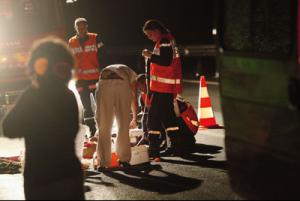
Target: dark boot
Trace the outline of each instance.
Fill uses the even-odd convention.
[[[180,138],[183,143],[181,145],[181,149],[180,147],[182,154],[190,154],[195,152],[195,148],[196,140],[194,136],[191,132],[184,132],[186,133],[181,133],[181,134]]]
[[[95,118],[90,118],[85,120],[85,124],[89,127],[90,131],[90,137],[93,137],[95,134],[97,130],[96,127],[96,123],[94,119]]]
[[[148,139],[149,137],[149,154],[150,158],[153,158],[160,157],[160,136],[158,135],[149,134]]]
[[[183,151],[182,152],[183,148],[183,142],[182,142],[180,137],[179,132],[175,131],[176,132],[172,131],[174,132],[170,132],[168,133],[170,140],[171,144],[170,148],[168,148],[167,152],[170,152],[168,153],[174,156],[181,156]]]

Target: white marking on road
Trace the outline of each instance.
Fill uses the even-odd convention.
[[[198,135],[206,136],[210,137],[214,137],[224,139],[225,137],[225,133],[215,133],[211,131],[208,133],[204,133],[203,131],[205,130],[199,130],[197,134]],[[212,130],[216,130],[214,129],[209,129]]]

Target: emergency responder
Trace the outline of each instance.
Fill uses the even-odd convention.
[[[194,109],[190,103],[184,100],[181,96],[177,96],[176,100],[178,104],[174,104],[174,108],[177,119],[177,123],[179,127],[179,133],[181,141],[181,145],[180,150],[182,155],[192,153],[194,150],[196,141],[194,137],[198,130],[199,124],[197,115]],[[142,143],[145,144],[149,144],[148,139],[148,130],[146,122],[148,115],[148,111],[151,106],[152,98],[152,92],[147,91],[146,78],[145,74],[140,74],[137,79],[137,89],[141,91],[140,102],[142,106],[142,112],[143,116],[141,122],[143,130],[145,134]],[[166,134],[163,128],[161,128],[160,145],[160,150],[163,151],[167,148],[167,141]],[[165,156],[173,155],[171,153],[163,152]]]
[[[128,166],[131,158],[131,151],[129,135],[129,128],[135,128],[137,125],[137,112],[138,108],[137,103],[136,80],[136,74],[132,69],[125,65],[121,64],[116,64],[105,67],[102,71],[96,93],[96,105],[97,103],[96,116],[97,124],[100,125],[99,130],[99,136],[97,149],[98,161],[100,166],[98,170],[101,171],[109,167],[111,164],[112,155],[111,150],[111,132],[114,118],[116,118],[118,128],[118,132],[116,144],[116,151],[119,158],[119,162],[120,166]],[[133,117],[130,123],[130,110],[131,108]]]
[[[91,138],[96,134],[96,128],[94,116],[94,111],[92,109],[90,96],[91,92],[95,96],[96,84],[98,81],[100,74],[100,69],[104,62],[103,60],[105,52],[103,47],[104,45],[100,38],[98,34],[88,32],[88,21],[84,18],[77,18],[74,23],[74,27],[76,31],[76,35],[69,39],[69,45],[75,57],[77,64],[75,68],[76,86],[78,92],[84,109],[84,123],[90,128]]]
[[[148,120],[148,116],[149,110],[151,106],[152,100],[152,94],[150,90],[148,89],[149,83],[149,79],[146,78],[146,74],[139,74],[137,78],[137,88],[140,92],[140,97],[139,99],[141,107],[141,112],[140,114],[142,115],[141,120],[141,126],[144,133],[143,140],[139,143],[141,144],[145,144],[149,145],[149,137],[148,132],[149,130],[147,126]],[[161,128],[160,142],[161,140],[160,150],[165,150],[167,145],[166,140],[166,136],[165,132],[163,128]],[[148,84],[145,83],[148,82]],[[159,160],[161,159],[156,159]]]
[[[181,61],[174,37],[171,34],[167,28],[162,23],[157,20],[148,20],[143,27],[143,31],[147,37],[155,43],[154,49],[152,52],[146,49],[141,54],[147,59],[150,66],[150,89],[153,94],[152,97],[152,104],[149,111],[148,122],[149,135],[150,145],[149,149],[150,157],[157,161],[159,160],[160,156],[159,139],[161,134],[160,129],[162,124],[171,141],[171,149],[174,154],[180,154],[180,142],[178,133],[179,129],[174,110],[173,102],[178,93],[182,93],[182,82]]]

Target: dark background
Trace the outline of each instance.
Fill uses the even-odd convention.
[[[225,0],[221,6],[226,13],[223,13],[224,18],[219,20],[221,25],[224,25],[222,29],[224,32],[222,39],[222,47],[227,51],[232,51],[241,52],[254,55],[255,54],[263,56],[272,56],[278,58],[289,57],[292,53],[292,51],[295,47],[292,41],[296,38],[297,29],[295,31],[296,23],[296,15],[297,1],[267,0]]]
[[[213,44],[212,30],[215,17],[214,10],[215,0],[154,0],[150,1],[140,0],[79,0],[70,4],[66,4],[65,8],[67,32],[67,36],[70,37],[75,34],[73,26],[74,20],[78,17],[85,17],[89,23],[89,31],[99,33],[101,36],[107,48],[113,47],[118,48],[127,56],[119,56],[118,60],[128,65],[133,66],[139,73],[143,71],[144,60],[140,55],[143,48],[153,48],[153,42],[147,39],[142,31],[142,27],[145,21],[149,19],[157,19],[164,23],[170,30],[175,37],[179,46]],[[182,55],[183,71],[185,78],[197,79],[201,73],[209,76],[213,76],[215,72],[215,57],[191,56],[186,56]],[[117,53],[113,51],[112,54]]]
[[[71,4],[67,4],[66,9],[66,23],[70,36],[73,32],[73,21],[78,17],[85,17],[89,22],[89,28],[91,32],[96,32],[101,33],[107,42],[112,45],[141,45],[150,44],[143,34],[142,27],[145,21],[149,19],[158,19],[166,25],[176,37],[177,43],[182,45],[193,44],[202,44],[213,43],[211,32],[214,18],[214,0],[208,0],[152,0],[150,1],[140,0],[77,0],[77,2]]]

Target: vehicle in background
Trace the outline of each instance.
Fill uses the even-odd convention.
[[[57,36],[63,38],[65,37],[64,19],[63,12],[64,1],[56,0],[0,0],[0,24],[1,28],[0,37],[0,112],[2,115],[7,105],[12,105],[20,93],[30,84],[30,80],[27,74],[26,62],[29,55],[29,50],[35,40],[48,36]]]
[[[252,199],[300,199],[300,110],[300,95],[299,82],[300,78],[299,37],[299,14],[300,8],[299,1],[265,0],[226,0],[221,2],[219,16],[219,33],[216,39],[219,48],[218,59],[220,74],[221,97],[225,127],[226,136],[225,140],[229,174],[233,189],[244,197]]]

